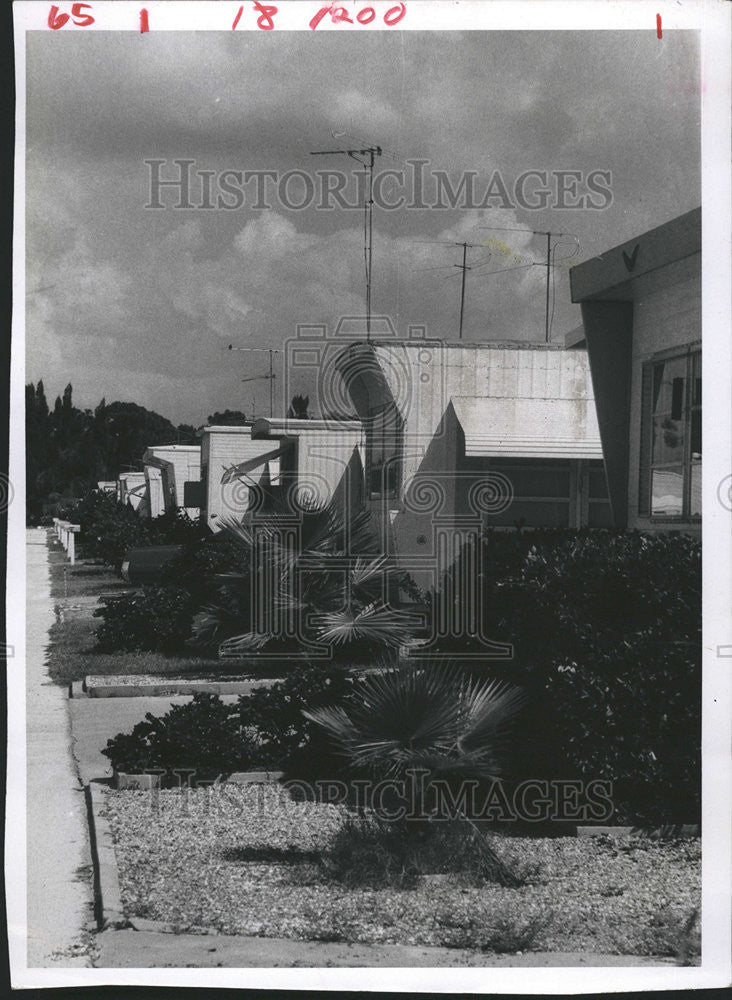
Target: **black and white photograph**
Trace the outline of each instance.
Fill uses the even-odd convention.
[[[0,485],[8,523],[8,774],[6,874],[12,982],[17,987],[136,984],[461,992],[570,992],[722,986],[730,984],[730,706],[732,538],[730,255],[730,5],[721,3],[347,2],[67,2],[15,4],[17,98],[10,474]]]

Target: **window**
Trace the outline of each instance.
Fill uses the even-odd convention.
[[[641,449],[639,514],[657,517],[686,519],[701,517],[701,351],[689,351],[684,354],[648,363],[643,367]]]
[[[401,469],[401,446],[403,427],[403,421],[394,405],[386,405],[370,409],[367,430],[367,457],[369,490],[372,497],[398,498],[400,489]]]

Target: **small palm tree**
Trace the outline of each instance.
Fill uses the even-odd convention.
[[[395,777],[420,769],[431,779],[441,776],[498,778],[506,773],[509,743],[516,717],[525,700],[525,693],[511,684],[490,679],[474,680],[453,664],[435,659],[422,664],[406,662],[362,678],[354,695],[343,706],[331,706],[305,711],[305,716],[325,729],[341,752],[355,769],[367,769],[380,776]],[[481,852],[493,876],[504,885],[517,885],[517,879],[491,847],[483,834],[462,810],[457,819],[470,828],[473,841]],[[405,833],[424,831],[424,824],[406,821]],[[420,812],[426,819],[427,809],[423,799]],[[426,792],[428,782],[420,785]]]
[[[388,596],[401,586],[409,587],[410,581],[389,559],[379,555],[368,512],[364,509],[348,514],[332,502],[324,506],[302,512],[296,533],[283,529],[283,511],[276,510],[222,523],[222,534],[241,548],[244,572],[219,576],[220,601],[203,609],[193,622],[193,643],[200,645],[217,645],[221,657],[241,658],[260,651],[330,649],[346,656],[366,658],[391,650],[392,654],[412,639],[420,619],[391,607]],[[262,572],[277,585],[269,591],[255,585]]]

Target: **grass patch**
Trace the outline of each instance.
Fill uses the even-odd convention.
[[[96,621],[90,615],[56,622],[49,631],[48,674],[54,682],[65,685],[90,675],[129,675],[148,674],[197,677],[222,674],[222,661],[186,654],[174,655],[150,652],[124,653],[100,653],[94,651]]]
[[[48,558],[51,581],[51,597],[65,600],[82,596],[87,597],[115,591],[123,592],[132,589],[131,585],[118,576],[112,568],[89,560],[79,560],[72,567],[60,543],[49,536],[48,543]]]
[[[183,677],[248,677],[252,676],[273,677],[284,675],[291,665],[258,663],[255,670],[253,661],[240,662],[203,656],[193,650],[167,653],[145,651],[104,653],[95,650],[96,632],[101,620],[93,617],[94,601],[80,613],[63,614],[49,631],[48,670],[51,679],[62,686],[90,675],[153,675]],[[90,560],[80,560],[73,568],[60,544],[50,536],[48,540],[52,598],[56,598],[60,609],[73,605],[75,598],[89,598],[116,591],[124,592],[133,589],[110,568]]]

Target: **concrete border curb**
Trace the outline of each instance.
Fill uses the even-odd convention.
[[[261,687],[270,686],[276,681],[272,679],[245,679],[234,681],[197,680],[183,681],[167,681],[161,676],[160,683],[141,685],[135,683],[110,685],[95,685],[92,679],[86,677],[81,688],[84,694],[77,696],[75,688],[71,697],[85,696],[91,698],[100,698],[167,697],[205,693],[220,695],[246,695]]]
[[[668,838],[674,838],[692,839],[700,836],[700,829],[698,824],[669,824],[665,826],[650,828],[643,828],[628,826],[576,826],[576,838],[583,839],[604,836],[619,839],[626,837],[644,837],[653,839]]]
[[[130,927],[130,923],[124,915],[120,889],[119,874],[111,829],[107,820],[103,813],[105,805],[106,787],[93,782],[84,786],[88,809],[91,851],[94,870],[95,915],[98,929]]]

